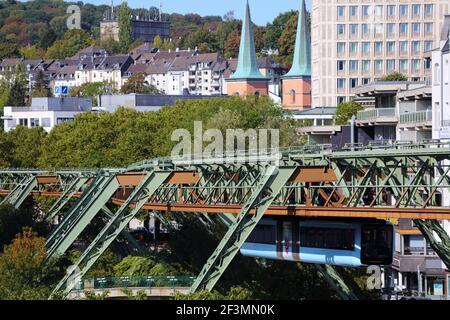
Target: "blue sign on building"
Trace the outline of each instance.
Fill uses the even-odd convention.
[[[68,86],[62,86],[61,88],[61,92],[63,95],[67,95],[68,93]]]
[[[55,96],[56,94],[60,94],[60,88],[62,87],[56,86],[54,88],[54,92]]]

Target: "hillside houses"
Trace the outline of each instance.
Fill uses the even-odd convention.
[[[126,55],[111,55],[105,50],[93,45],[81,50],[73,56],[65,59],[55,60],[29,60],[22,58],[4,59],[0,64],[0,80],[5,72],[12,71],[18,64],[23,63],[27,74],[29,92],[33,87],[35,77],[40,70],[44,72],[52,93],[56,96],[69,93],[70,88],[93,82],[110,82],[116,90],[120,90],[122,86],[132,76],[138,74],[144,74],[147,83],[154,86],[161,92],[168,95],[227,95],[225,78],[233,74],[236,68],[236,59],[228,60],[218,53],[199,54],[197,50],[188,50],[160,51],[147,44],[143,44]],[[273,86],[272,92],[276,93],[283,70],[280,65],[268,58],[259,58],[258,63],[261,72],[269,77]],[[64,93],[54,89],[64,87],[69,88]]]

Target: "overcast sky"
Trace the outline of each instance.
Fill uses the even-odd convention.
[[[215,15],[222,16],[229,11],[234,11],[236,18],[241,19],[245,8],[245,0],[128,0],[128,4],[133,8],[148,8],[152,6],[159,7],[160,1],[163,6],[163,12],[184,14],[189,13],[196,13],[203,16],[208,15]],[[250,0],[251,9],[253,22],[259,25],[264,25],[272,21],[280,13],[292,10],[298,10],[300,6],[300,0]],[[97,4],[110,4],[112,0],[83,0],[86,2]],[[306,0],[308,10],[309,9],[311,0]],[[113,0],[115,5],[119,4],[123,1]]]

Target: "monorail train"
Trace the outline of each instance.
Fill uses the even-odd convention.
[[[295,261],[308,263],[336,265],[340,266],[359,267],[371,265],[392,265],[394,245],[394,230],[393,225],[383,220],[364,219],[355,221],[343,220],[331,220],[292,218],[263,218],[253,231],[241,248],[241,254],[245,256],[278,260]]]

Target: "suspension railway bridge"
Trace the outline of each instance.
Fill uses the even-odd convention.
[[[162,158],[145,161],[123,168],[45,170],[33,169],[9,169],[0,171],[0,202],[19,208],[28,196],[55,197],[54,205],[45,213],[50,221],[56,216],[61,218],[46,240],[48,258],[63,255],[91,222],[101,212],[106,215],[105,225],[84,251],[76,263],[77,268],[67,273],[54,290],[70,292],[76,283],[70,280],[76,272],[82,277],[120,234],[134,241],[126,231],[126,226],[140,210],[150,210],[164,223],[166,213],[177,215],[195,215],[205,224],[217,222],[224,223],[228,230],[192,285],[191,292],[203,289],[212,289],[255,227],[263,216],[331,217],[338,218],[411,218],[449,269],[450,267],[450,238],[438,220],[450,220],[450,208],[440,205],[441,193],[450,188],[450,144],[441,143],[425,144],[397,144],[386,146],[374,146],[334,152],[323,146],[309,146],[281,151],[277,162],[267,161],[266,157],[249,153],[237,154],[231,160],[227,154],[206,160],[194,156],[176,160]],[[338,289],[349,290],[330,266],[318,266],[328,278],[334,279]],[[107,207],[112,203],[117,206],[115,212]]]

